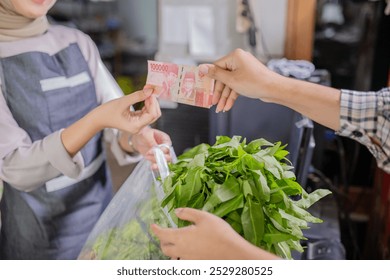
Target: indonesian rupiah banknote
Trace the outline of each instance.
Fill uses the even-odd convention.
[[[214,80],[202,75],[199,71],[197,66],[181,65],[171,63],[152,61],[148,60],[148,72],[146,84],[155,86],[156,91],[159,98],[185,104],[207,108],[211,108],[213,94]]]

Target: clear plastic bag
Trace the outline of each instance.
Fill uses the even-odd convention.
[[[169,174],[169,170],[163,154],[159,148],[155,148],[154,150],[159,170],[158,176],[154,174],[147,160],[142,160],[126,180],[107,207],[91,232],[78,258],[78,259],[117,260],[149,260],[168,259],[161,251],[159,242],[150,229],[150,224],[155,223],[165,227],[176,227],[166,209],[160,206],[161,199],[163,198],[164,194],[160,181],[156,180],[156,176],[164,179]],[[170,152],[174,154],[172,148]]]

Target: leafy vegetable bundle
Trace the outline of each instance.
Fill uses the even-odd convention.
[[[90,233],[84,245],[78,258],[83,259],[114,260],[156,260],[169,259],[161,251],[159,240],[153,234],[150,229],[150,225],[154,223],[161,225],[163,227],[168,227],[174,225],[167,211],[161,207],[161,199],[163,195],[162,187],[160,183],[155,181],[151,171],[150,162],[144,158],[137,165],[110,202]]]
[[[253,244],[276,254],[284,258],[291,259],[291,250],[304,251],[299,241],[305,239],[302,230],[309,228],[308,223],[319,223],[323,221],[311,215],[306,209],[323,197],[331,193],[327,190],[319,189],[309,194],[298,184],[292,171],[293,167],[286,157],[289,153],[280,142],[273,144],[263,139],[254,140],[248,144],[238,136],[231,138],[224,136],[220,136],[214,145],[201,144],[184,153],[178,158],[178,162],[170,165],[170,175],[164,180],[163,187],[166,195],[162,202],[162,207],[168,206],[169,211],[179,207],[190,207],[205,210],[225,219],[240,235]],[[185,221],[175,220],[179,227],[187,225]],[[290,197],[299,195],[302,199],[294,200]]]
[[[114,260],[157,260],[168,259],[161,251],[159,242],[149,230],[150,224],[156,223],[164,227],[168,227],[170,226],[166,217],[159,205],[159,201],[156,196],[152,195],[139,206],[133,219],[129,220],[125,225],[112,228],[101,234],[94,242],[91,249],[86,251],[86,252],[82,258],[87,259]]]

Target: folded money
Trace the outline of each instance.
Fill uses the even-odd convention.
[[[155,86],[155,89],[159,98],[176,102],[200,107],[209,108],[212,106],[212,101],[214,84],[214,80],[207,77],[201,74],[197,66],[181,65],[170,63],[152,61],[148,60],[148,72],[146,84]]]

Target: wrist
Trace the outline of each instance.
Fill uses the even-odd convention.
[[[134,136],[130,134],[125,132],[119,131],[118,136],[118,141],[121,147],[124,151],[130,155],[134,156],[139,154],[138,150],[136,149],[132,140],[132,136]]]
[[[283,90],[281,90],[281,86],[282,86],[288,81],[283,81],[284,77],[270,70],[268,70],[267,74],[263,75],[263,79],[259,80],[257,89],[264,89],[263,93],[264,95],[265,96],[260,99],[266,102],[275,103],[279,104],[285,98],[281,95],[283,94]]]
[[[101,129],[96,121],[94,115],[92,111],[86,115],[63,130],[61,134],[61,140],[65,148],[72,158],[77,152],[81,150],[84,145],[101,130]]]
[[[104,118],[101,118],[101,115],[100,110],[101,110],[100,106],[94,109],[86,115],[86,119],[88,119],[88,122],[91,129],[95,131],[95,133],[99,132],[105,128],[109,126],[105,125]]]
[[[130,135],[127,137],[128,153],[134,156],[137,155],[139,155],[139,151],[135,148],[134,143],[132,140],[132,136],[134,135]]]

